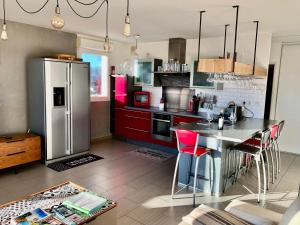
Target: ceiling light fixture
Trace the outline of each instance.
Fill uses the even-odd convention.
[[[140,37],[140,36],[138,33],[135,37],[135,47],[133,53],[134,57],[137,58],[139,57],[138,48],[138,40]]]
[[[131,35],[131,27],[130,22],[129,7],[129,0],[127,0],[127,13],[125,17],[125,22],[123,34],[127,37]]]
[[[3,23],[1,35],[1,40],[6,40],[8,39],[7,30],[6,20],[6,16],[5,11],[6,13],[5,6],[5,0],[3,0],[3,14],[4,16],[3,21],[4,21]]]
[[[57,1],[57,3],[55,9],[55,13],[51,20],[51,23],[53,27],[54,28],[59,30],[63,28],[65,24],[65,23],[64,19],[60,16],[60,9],[58,0]]]

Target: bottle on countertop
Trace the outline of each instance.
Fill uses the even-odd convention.
[[[164,110],[165,108],[165,103],[164,98],[162,98],[160,99],[159,110]]]
[[[224,124],[224,110],[222,109],[220,113],[220,115],[218,121],[218,130],[223,130]]]

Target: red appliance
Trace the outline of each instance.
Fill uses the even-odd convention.
[[[134,107],[149,108],[150,108],[150,101],[151,103],[150,96],[150,92],[142,91],[138,91],[140,92],[134,92]]]

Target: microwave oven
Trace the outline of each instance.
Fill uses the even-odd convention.
[[[149,108],[150,108],[150,92],[142,91],[138,91],[140,92],[134,92],[134,107]]]

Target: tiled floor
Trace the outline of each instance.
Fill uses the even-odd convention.
[[[92,151],[105,159],[59,173],[52,170],[39,163],[34,163],[20,169],[18,175],[9,170],[0,172],[0,204],[4,203],[62,182],[69,180],[118,201],[118,224],[123,225],[161,225],[178,224],[182,216],[187,214],[193,209],[191,205],[192,199],[188,198],[177,199],[172,201],[170,198],[171,184],[175,162],[175,158],[163,163],[155,162],[127,153],[139,147],[134,145],[115,140],[111,140],[93,145]],[[287,206],[296,198],[299,182],[300,156],[288,154],[282,154],[282,170],[279,177],[271,187],[266,198],[261,204],[268,208],[280,212],[284,212]],[[218,197],[212,197],[199,194],[197,201],[199,204],[204,203],[214,207],[223,208],[227,205],[230,200],[237,198],[249,201],[256,204],[255,200],[256,196],[250,192],[256,192],[256,180],[255,169],[239,180],[238,183],[231,187],[224,196]],[[184,194],[179,197],[184,197]]]

